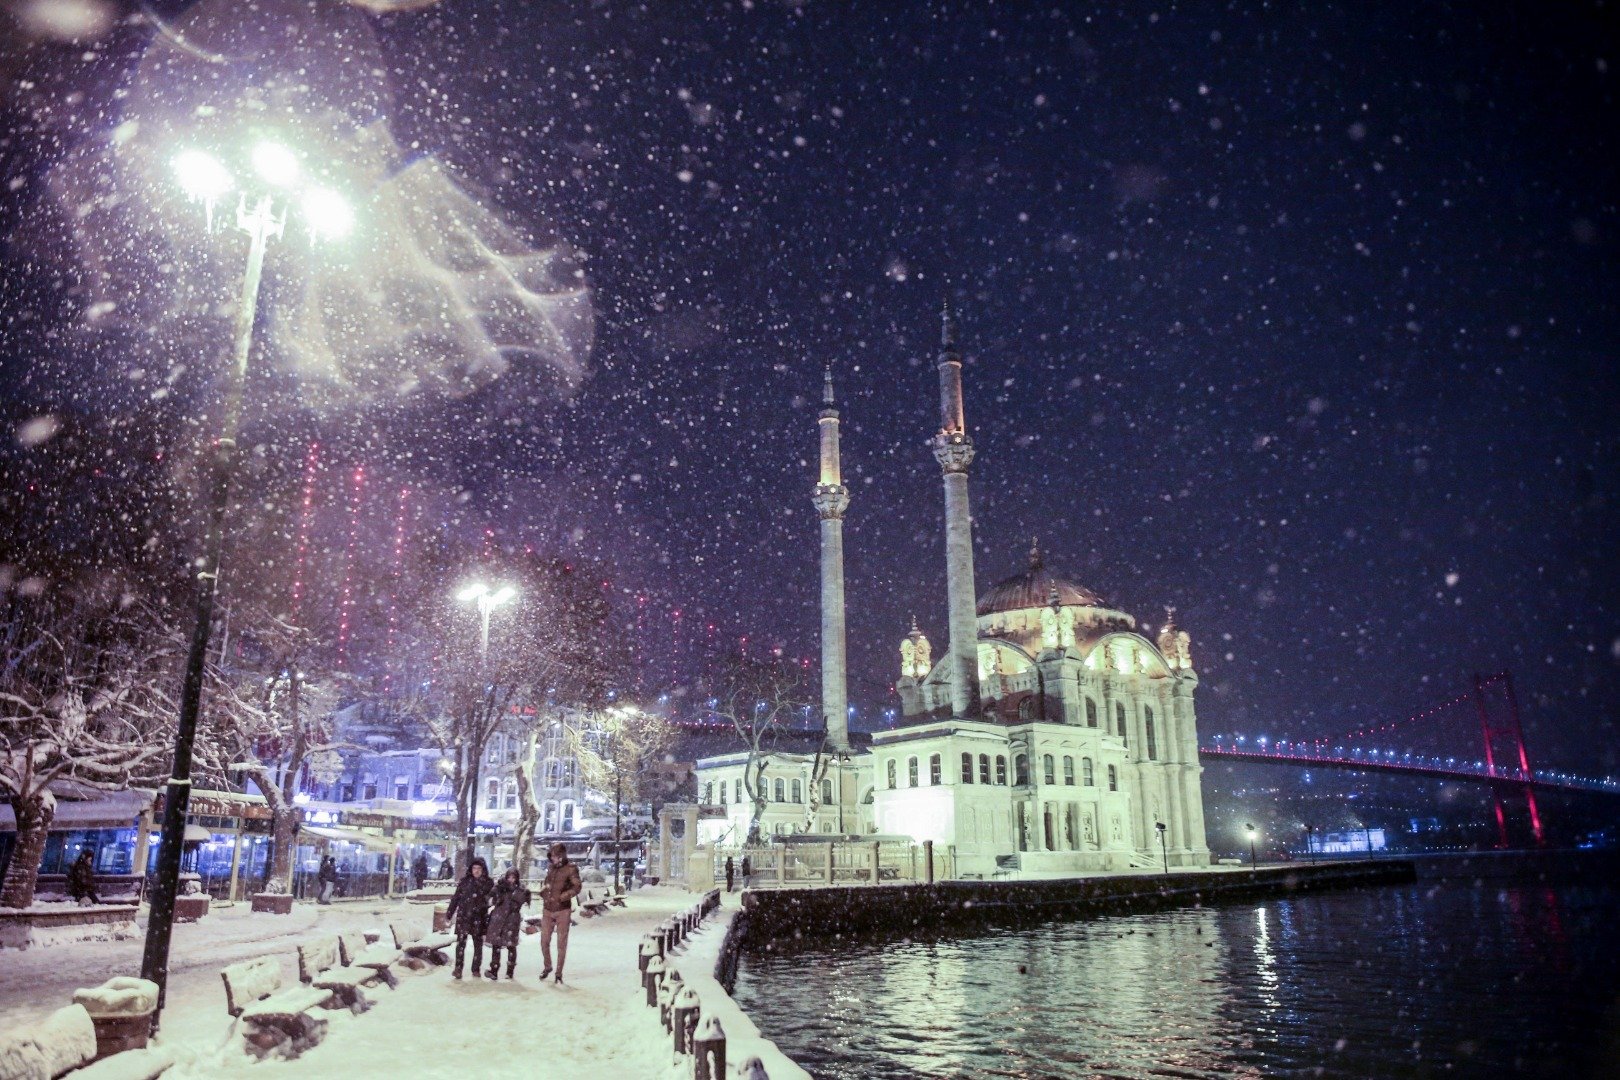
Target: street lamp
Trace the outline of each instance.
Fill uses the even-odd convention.
[[[1306,835],[1307,855],[1310,860],[1314,862],[1315,849],[1313,843],[1314,825],[1307,823],[1304,827]]]
[[[1251,870],[1257,866],[1256,843],[1258,833],[1255,825],[1251,823],[1245,823],[1245,828],[1251,851]]]
[[[1161,851],[1163,858],[1164,871],[1167,876],[1169,872],[1166,837],[1167,827],[1165,823],[1156,821],[1154,827],[1157,832],[1161,845]]]
[[[494,609],[514,599],[518,592],[511,586],[491,587],[484,583],[471,583],[458,592],[455,598],[464,603],[476,603],[480,618],[480,632],[479,675],[481,682],[486,678],[491,614]],[[480,770],[483,746],[469,747],[463,745],[461,751],[464,755],[470,750],[470,780],[465,799],[468,813],[467,856],[469,863],[476,850],[476,820],[479,798]],[[514,858],[525,857],[520,853],[514,852]]]
[[[197,584],[194,621],[183,677],[171,777],[167,785],[157,867],[142,958],[142,977],[159,985],[158,1009],[152,1013],[152,1027],[155,1032],[165,997],[173,919],[190,787],[191,764],[220,566],[226,510],[237,461],[237,438],[265,255],[270,239],[283,235],[291,202],[301,200],[298,219],[312,236],[340,236],[354,224],[347,203],[334,191],[301,184],[302,164],[296,152],[282,144],[266,140],[248,154],[252,169],[239,178],[221,159],[197,149],[182,150],[172,161],[176,181],[189,198],[205,206],[207,225],[212,229],[214,203],[234,189],[240,195],[234,223],[250,240],[236,313],[233,361],[227,375],[221,424],[209,467],[205,542],[202,557],[194,562]]]

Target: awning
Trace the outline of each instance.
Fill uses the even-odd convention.
[[[132,790],[119,792],[110,792],[99,798],[75,800],[58,797],[51,830],[98,827],[119,828],[132,828],[141,811],[152,805],[152,797],[150,793]],[[0,805],[0,830],[14,831],[16,827],[14,813],[10,805]]]
[[[374,851],[392,853],[397,843],[392,838],[374,835],[359,830],[332,826],[314,826],[304,825],[301,831],[304,834],[310,834],[334,841],[354,843],[362,845]]]
[[[188,823],[185,827],[184,834],[184,842],[206,842],[212,839],[212,832],[207,828],[192,823]]]

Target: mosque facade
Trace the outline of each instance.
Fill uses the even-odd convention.
[[[829,375],[819,418],[818,481],[811,495],[821,524],[822,733],[819,746],[775,751],[765,770],[763,832],[867,835],[928,841],[951,852],[956,874],[987,875],[1004,869],[1057,873],[1208,864],[1194,700],[1198,681],[1188,636],[1169,611],[1156,637],[1092,591],[1054,572],[1034,545],[1025,568],[979,595],[975,586],[968,478],[976,453],[965,419],[962,363],[952,318],[946,310],[939,358],[940,426],[930,443],[944,486],[947,640],[940,657],[915,622],[898,644],[901,717],[895,727],[852,742],[847,722],[842,524],[851,501],[841,475],[838,421]],[[697,762],[699,800],[725,813],[713,814],[707,840],[728,846],[745,839],[754,807],[743,796],[744,754],[724,754]]]

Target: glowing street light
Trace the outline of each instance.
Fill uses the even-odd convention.
[[[1256,826],[1251,823],[1246,823],[1244,826],[1251,850],[1251,869],[1257,868],[1256,844],[1258,833]]]
[[[194,623],[182,684],[171,777],[167,785],[158,859],[140,973],[159,987],[158,1008],[151,1019],[154,1031],[165,999],[173,919],[191,783],[191,767],[206,656],[208,652],[229,495],[237,463],[237,439],[265,254],[271,237],[281,237],[288,218],[287,205],[293,196],[312,194],[295,190],[303,169],[296,153],[280,143],[262,142],[247,154],[253,169],[239,178],[221,159],[198,149],[184,149],[171,160],[176,181],[188,198],[204,205],[207,226],[212,230],[214,204],[229,191],[240,189],[235,225],[249,236],[249,248],[235,318],[233,363],[227,374],[220,431],[213,447],[205,495],[207,508],[204,554],[195,563],[197,578]],[[321,216],[310,221],[323,233],[338,216],[336,194],[316,200]]]
[[[510,585],[493,588],[483,582],[475,582],[461,589],[455,596],[459,602],[477,604],[480,620],[480,679],[484,678],[487,667],[491,612],[497,607],[514,599],[518,593]],[[480,747],[461,747],[460,753],[469,753],[470,782],[466,790],[468,831],[467,840],[467,858],[471,860],[476,844],[476,818],[478,807],[479,776],[482,755]]]

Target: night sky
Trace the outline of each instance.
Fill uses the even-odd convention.
[[[809,501],[821,365],[833,365],[844,415],[851,696],[867,725],[898,702],[889,689],[911,613],[941,648],[945,602],[939,472],[923,443],[937,424],[933,359],[942,298],[958,308],[965,354],[979,589],[1022,568],[1033,535],[1054,567],[1156,627],[1168,602],[1194,638],[1201,730],[1317,736],[1403,715],[1461,692],[1475,671],[1514,671],[1537,764],[1615,771],[1620,652],[1615,551],[1620,454],[1616,247],[1615,21],[1602,4],[1456,5],[701,4],[449,3],[354,21],[386,59],[386,117],[402,147],[439,159],[471,195],[535,241],[577,248],[597,313],[587,379],[569,399],[511,393],[523,371],[460,399],[319,419],[449,489],[493,527],[606,561],[626,604],[716,625],[718,638],[816,655],[816,520]],[[84,320],[39,265],[62,258],[25,226],[63,141],[8,64],[5,214],[8,312],[1,335],[10,416],[46,407],[42,388],[18,383],[53,324]],[[139,20],[115,29],[90,81],[117,86],[154,30]],[[72,127],[81,141],[118,124],[116,97]],[[88,387],[73,408],[114,407]],[[273,56],[235,61],[251,80]],[[679,675],[680,653],[652,661]]]

